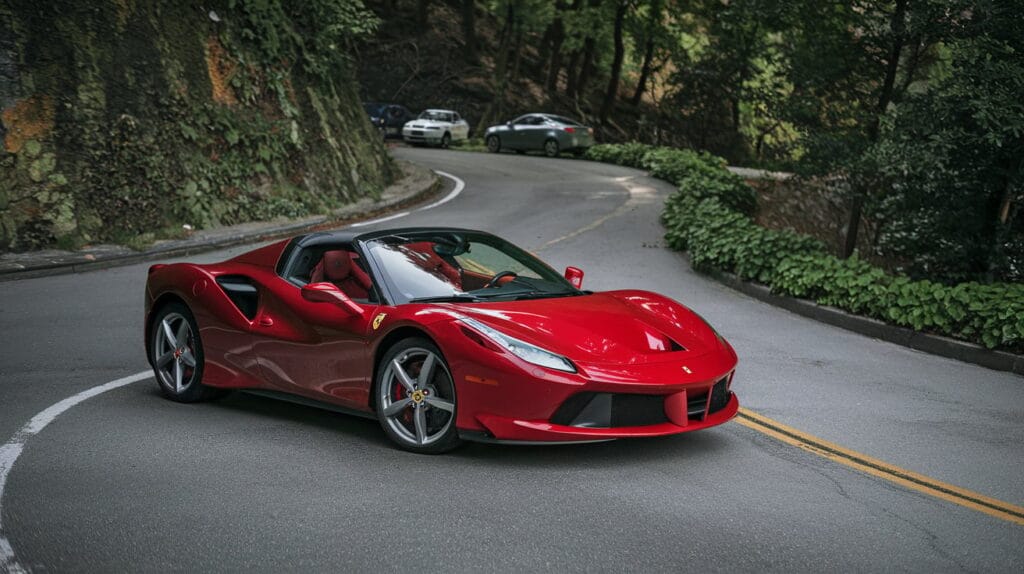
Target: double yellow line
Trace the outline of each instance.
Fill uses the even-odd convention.
[[[736,421],[740,424],[791,445],[795,446],[833,461],[913,490],[1020,525],[1024,526],[1024,508],[979,494],[890,464],[802,432],[741,407]]]

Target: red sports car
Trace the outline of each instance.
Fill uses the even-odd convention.
[[[569,266],[563,276],[527,252],[489,233],[455,228],[412,228],[365,232],[318,232],[271,244],[220,263],[155,265],[150,268],[146,291],[145,338],[148,358],[166,397],[187,403],[214,397],[229,389],[244,389],[376,418],[388,436],[406,450],[428,453],[444,452],[467,440],[508,443],[581,442],[675,434],[722,424],[735,415],[739,404],[730,388],[737,358],[731,346],[696,313],[668,298],[647,291],[625,290],[595,293],[580,289],[583,272]]]

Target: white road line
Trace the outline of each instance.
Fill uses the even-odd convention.
[[[0,571],[23,574],[26,570],[17,561],[2,524],[3,500],[4,486],[11,469],[23,450],[26,442],[66,411],[91,397],[152,377],[152,371],[144,371],[88,389],[54,404],[36,415],[0,447]]]
[[[354,223],[351,224],[350,227],[360,227],[372,225],[378,223],[387,221],[395,219],[409,215],[412,212],[399,212],[401,213],[393,214],[388,216],[366,221]]]
[[[456,176],[446,172],[435,170],[438,175],[451,179],[454,183],[454,187],[451,192],[441,199],[418,209],[414,211],[407,211],[371,220],[351,224],[350,227],[361,227],[373,225],[379,223],[404,217],[412,213],[419,212],[435,208],[457,197],[465,189],[465,182]]]
[[[447,172],[439,171],[435,170],[435,173],[444,177],[451,179],[455,183],[453,190],[443,198],[435,202],[421,208],[419,211],[431,209],[439,206],[455,198],[462,192],[465,187],[465,182],[456,176]]]

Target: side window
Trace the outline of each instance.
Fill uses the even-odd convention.
[[[458,113],[453,113],[451,121],[456,122],[462,121]]]
[[[524,116],[519,118],[513,122],[516,125],[529,125],[533,122],[534,116]]]

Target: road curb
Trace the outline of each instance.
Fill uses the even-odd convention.
[[[713,270],[706,274],[728,287],[763,302],[815,320],[875,338],[936,355],[1024,376],[1024,356],[1006,352],[990,350],[978,345],[941,336],[918,332],[908,328],[891,325],[876,319],[851,314],[836,308],[817,304],[813,301],[783,296],[773,293],[767,286],[742,280],[734,274]]]
[[[424,201],[440,189],[441,181],[437,173],[402,161],[406,176],[386,191],[379,200],[362,200],[334,211],[331,215],[314,216],[277,224],[256,222],[234,226],[238,231],[227,228],[215,230],[213,236],[167,241],[144,251],[122,251],[92,254],[69,253],[61,256],[58,261],[42,260],[37,263],[29,263],[20,268],[0,268],[0,282],[84,272],[132,264],[149,260],[190,255],[248,243],[263,241],[336,226],[348,221],[364,219],[406,207]],[[424,181],[409,181],[418,178]]]

